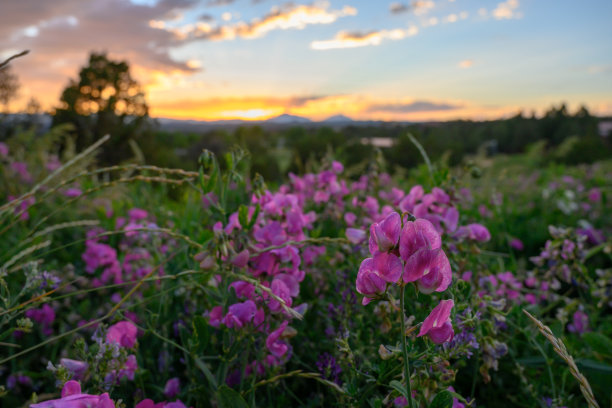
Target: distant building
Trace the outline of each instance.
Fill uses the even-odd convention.
[[[370,145],[381,148],[388,148],[392,147],[394,143],[394,139],[393,139],[389,137],[377,137],[367,138],[363,137],[365,138],[361,138],[361,143],[365,145]]]
[[[600,136],[605,137],[609,137],[612,132],[612,121],[608,120],[606,121],[600,121],[598,124],[598,131]]]

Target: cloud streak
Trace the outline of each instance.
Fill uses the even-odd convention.
[[[316,41],[311,42],[310,47],[315,50],[324,50],[361,47],[370,46],[378,46],[385,40],[400,40],[418,34],[418,29],[415,25],[405,29],[382,30],[365,32],[358,32],[340,31],[333,39]]]
[[[227,40],[232,40],[236,38],[252,39],[264,37],[267,33],[277,30],[300,30],[312,25],[333,23],[342,17],[353,16],[357,15],[357,9],[350,6],[345,6],[337,10],[329,10],[329,3],[317,3],[310,5],[297,5],[288,3],[280,7],[275,7],[267,14],[260,18],[254,19],[247,23],[241,22],[231,25],[212,26],[208,21],[201,21],[197,24],[176,28],[158,27],[172,33],[179,41],[202,40],[220,41]]]

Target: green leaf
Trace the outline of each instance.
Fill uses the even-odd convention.
[[[209,338],[208,325],[204,317],[200,316],[196,316],[193,320],[194,338],[195,336],[197,347],[197,351],[200,352],[204,350],[208,344]]]
[[[398,381],[396,380],[392,380],[388,385],[397,391],[402,395],[407,398],[408,398],[408,394],[405,386]]]
[[[606,374],[607,375],[612,375],[612,366],[602,363],[588,359],[581,359],[576,362],[579,368],[588,369],[599,372],[600,375]]]
[[[261,209],[259,202],[258,204],[256,204],[255,210],[248,224],[247,229],[250,230],[254,226],[256,222]]]
[[[239,208],[238,212],[238,216],[239,222],[242,228],[246,228],[248,224],[248,207],[242,204]]]
[[[218,403],[220,408],[248,408],[248,404],[241,395],[241,394],[225,385],[219,387],[217,394],[218,398]]]
[[[603,355],[608,356],[612,356],[612,340],[600,333],[594,332],[588,332],[583,335],[583,338],[590,347],[596,352]]]
[[[453,403],[453,397],[452,395],[449,391],[445,390],[436,395],[432,402],[429,406],[429,408],[451,408]]]

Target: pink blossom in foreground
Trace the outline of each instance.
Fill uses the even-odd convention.
[[[282,357],[288,350],[288,346],[283,342],[279,340],[284,331],[288,325],[288,321],[284,321],[278,328],[269,334],[266,340],[266,346],[274,356],[278,357]]]
[[[425,320],[421,326],[419,333],[417,337],[428,335],[433,342],[437,344],[441,344],[450,341],[454,337],[454,333],[450,318],[451,311],[454,305],[454,301],[452,299],[448,300],[443,300],[436,306]]]
[[[128,321],[123,321],[110,326],[106,335],[106,340],[110,343],[115,343],[123,347],[131,348],[135,345],[137,334],[137,330],[136,326],[132,323]]]
[[[387,282],[380,276],[374,265],[374,260],[371,258],[367,258],[362,261],[357,277],[356,284],[357,292],[365,296],[362,302],[363,305],[367,305],[372,300],[371,298],[382,294],[386,289]]]
[[[30,405],[30,408],[115,408],[115,404],[110,398],[108,392],[101,395],[97,395],[81,394],[81,385],[77,382],[72,380],[66,383],[63,388],[61,394],[62,398],[58,399],[45,401],[40,403]]]
[[[401,216],[396,212],[391,212],[384,220],[379,223],[372,224],[370,228],[370,240],[369,244],[370,252],[374,255],[377,251],[385,252],[393,248],[397,245],[399,239],[401,227]]]
[[[447,289],[452,280],[452,273],[449,261],[442,248],[432,249],[423,248],[411,256],[406,263],[402,277],[403,282],[417,282],[418,289],[423,293],[428,294],[434,291],[441,292]]]
[[[403,260],[406,261],[419,250],[425,248],[434,250],[440,248],[441,248],[441,236],[430,221],[423,219],[417,219],[414,221],[410,221],[405,223],[400,235],[399,248],[400,255]]]

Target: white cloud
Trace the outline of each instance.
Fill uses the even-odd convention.
[[[508,0],[498,4],[495,10],[493,10],[492,14],[494,18],[499,20],[506,19],[521,18],[522,14],[517,10],[519,6],[519,0]]]
[[[332,39],[328,40],[314,41],[310,44],[310,48],[317,50],[323,50],[347,48],[352,48],[368,46],[375,46],[379,45],[385,40],[399,40],[419,34],[417,26],[412,26],[407,29],[402,29],[384,30],[365,32],[353,32],[341,31]]]

